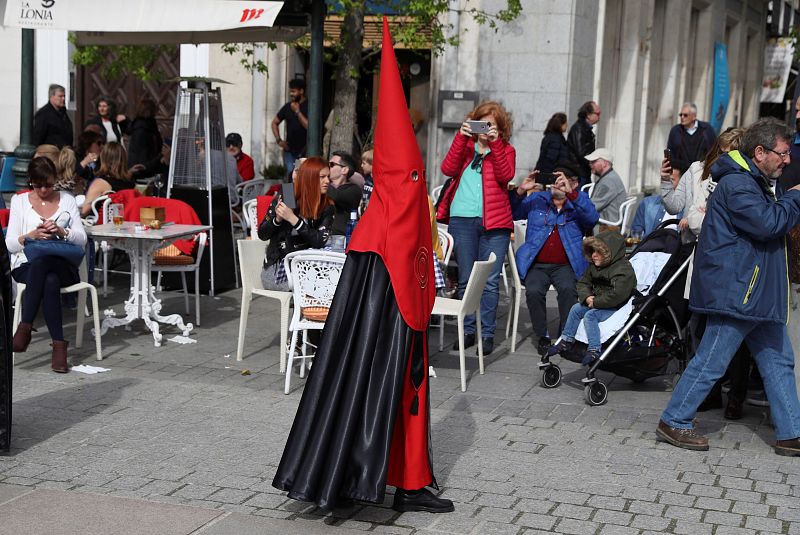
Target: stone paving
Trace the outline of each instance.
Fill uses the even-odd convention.
[[[746,406],[744,419],[734,424],[723,419],[719,409],[699,415],[699,430],[712,439],[709,452],[690,452],[656,442],[654,429],[669,395],[666,378],[638,384],[619,378],[610,383],[608,404],[595,408],[584,404],[578,365],[564,363],[565,383],[555,390],[541,388],[526,310],[521,313],[520,332],[525,337],[512,355],[507,340],[487,359],[486,375],[477,374],[477,358],[469,358],[468,392],[460,393],[457,353],[446,349],[431,356],[438,376],[431,380],[434,470],[443,494],[456,502],[453,514],[397,513],[390,508],[391,493],[382,506],[359,505],[329,514],[288,499],[270,485],[301,395],[303,380],[295,376],[291,395],[284,395],[277,362],[277,301],[261,298],[252,304],[244,362],[235,361],[240,291],[230,291],[216,298],[202,297],[203,324],[192,333],[198,344],[180,345],[170,341],[156,349],[140,322],[131,330],[111,330],[103,339],[105,361],[95,362],[88,327],[84,348],[71,351],[73,361],[112,368],[110,372],[90,376],[77,373],[58,375],[49,371],[49,346],[41,328],[28,352],[16,358],[13,446],[11,454],[0,458],[0,484],[127,498],[237,513],[297,526],[299,534],[304,526],[390,534],[631,534],[800,534],[800,460],[776,456],[772,451],[773,436],[766,409]],[[182,311],[182,297],[174,293],[165,300],[165,311]],[[120,290],[100,302],[103,309],[123,300]],[[431,349],[438,349],[438,332],[431,330]],[[454,329],[449,326],[445,339],[452,343]],[[165,340],[178,333],[165,327]],[[126,282],[123,277],[112,280],[121,288]]]

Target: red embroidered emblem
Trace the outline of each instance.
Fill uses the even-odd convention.
[[[417,280],[421,288],[426,288],[428,283],[428,263],[430,262],[429,251],[424,247],[420,247],[416,254],[414,262],[414,269]]]

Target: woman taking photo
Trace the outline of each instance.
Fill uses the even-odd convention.
[[[89,185],[81,211],[84,217],[91,212],[92,203],[99,197],[111,191],[117,192],[127,189],[133,189],[136,185],[128,169],[126,151],[119,143],[111,142],[104,146],[100,155],[101,163],[93,181]]]
[[[12,198],[10,219],[6,237],[6,245],[11,255],[12,277],[18,282],[26,284],[21,319],[13,338],[13,352],[25,352],[31,340],[32,324],[41,305],[52,342],[52,369],[61,374],[69,371],[66,341],[63,334],[60,289],[79,282],[78,269],[62,257],[54,256],[43,256],[31,261],[25,256],[24,243],[26,239],[39,240],[61,239],[83,247],[86,243],[86,236],[74,197],[68,193],[53,190],[57,180],[56,166],[48,158],[36,157],[29,163],[28,170],[31,192],[18,194]]]
[[[539,156],[535,168],[540,171],[540,175],[546,172],[551,177],[536,182],[544,184],[551,184],[555,181],[552,175],[553,171],[559,162],[564,162],[568,160],[568,148],[564,134],[567,129],[567,117],[565,113],[558,112],[553,115],[548,122],[544,132],[544,136],[541,143]]]
[[[448,232],[453,236],[456,259],[459,267],[458,278],[458,297],[462,299],[474,261],[487,260],[493,251],[496,256],[496,261],[481,297],[482,342],[485,355],[493,351],[497,307],[499,296],[499,277],[505,257],[513,224],[507,186],[515,173],[515,148],[508,143],[512,132],[512,120],[510,114],[498,102],[488,101],[480,104],[469,114],[456,135],[441,167],[442,173],[452,178],[442,193],[436,220],[445,221],[449,218]],[[476,333],[475,316],[467,316],[465,320],[465,348],[475,344]],[[474,134],[471,125],[476,121],[489,125],[485,133]]]
[[[326,195],[330,181],[330,172],[327,160],[317,157],[313,157],[305,160],[299,168],[294,183],[294,191],[297,209],[293,210],[287,206],[279,195],[275,197],[258,229],[258,235],[261,240],[269,240],[261,278],[265,289],[288,291],[289,288],[285,273],[282,268],[282,261],[287,254],[294,251],[312,248],[317,249],[323,248],[327,242],[335,211],[332,201]]]

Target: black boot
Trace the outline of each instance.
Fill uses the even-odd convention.
[[[437,497],[431,492],[425,488],[413,491],[397,488],[392,507],[394,510],[402,512],[421,511],[433,513],[444,513],[454,511],[454,506],[452,501],[447,499]]]
[[[483,355],[487,355],[491,354],[494,348],[494,341],[493,337],[482,337],[482,343]]]

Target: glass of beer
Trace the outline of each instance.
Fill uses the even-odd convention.
[[[119,229],[123,223],[124,205],[116,203],[109,206],[109,216],[111,220],[117,229]]]

